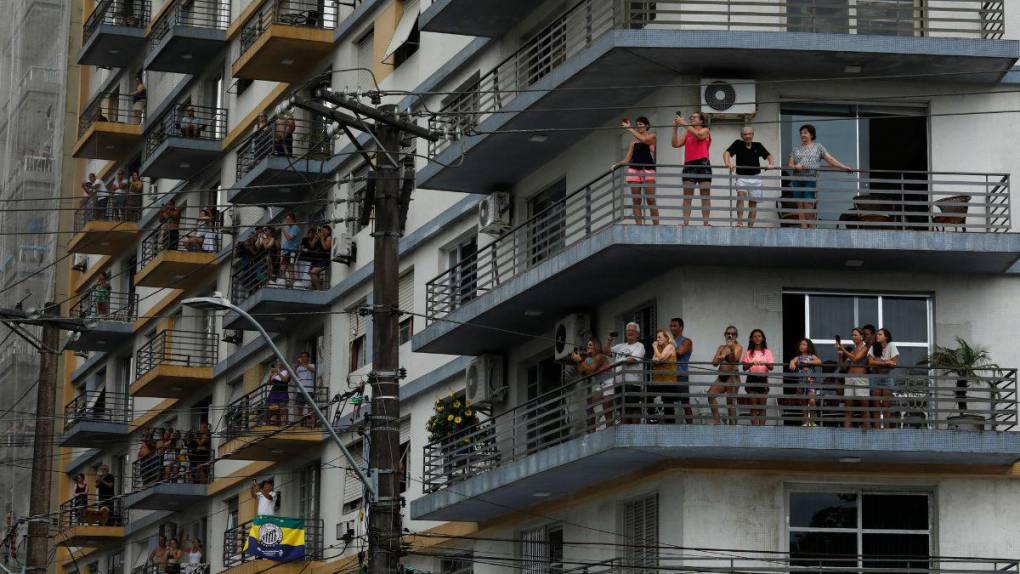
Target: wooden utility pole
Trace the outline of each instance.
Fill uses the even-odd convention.
[[[39,350],[40,354],[39,378],[37,384],[37,400],[33,447],[33,458],[30,491],[26,572],[44,573],[48,570],[49,554],[50,500],[53,459],[54,428],[58,354],[56,350],[59,345],[59,328],[54,324],[45,321],[42,325],[42,346]]]

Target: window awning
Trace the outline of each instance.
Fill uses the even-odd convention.
[[[419,4],[418,0],[405,0],[404,5],[404,9],[393,36],[382,59],[383,62],[387,62],[399,48],[405,44],[410,37],[419,17]]]

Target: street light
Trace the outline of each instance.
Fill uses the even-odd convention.
[[[261,324],[248,313],[232,303],[219,292],[215,292],[212,296],[186,298],[182,301],[182,305],[198,309],[213,311],[222,310],[235,312],[253,325],[291,375],[290,380],[292,385],[296,386],[302,396],[332,439],[340,449],[345,458],[360,480],[370,491],[374,500],[378,493],[376,486],[358,466],[351,454],[345,446],[331,423],[319,408],[315,400],[300,382],[296,381],[296,372]]]

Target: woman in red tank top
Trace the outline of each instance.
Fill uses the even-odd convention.
[[[678,113],[674,121],[672,143],[673,148],[684,148],[683,191],[683,225],[687,225],[689,221],[694,188],[696,186],[700,188],[703,222],[705,226],[709,225],[711,197],[711,166],[710,157],[711,133],[709,128],[705,126],[705,116],[700,112],[692,112],[688,120]],[[685,127],[683,137],[679,132],[679,126]]]

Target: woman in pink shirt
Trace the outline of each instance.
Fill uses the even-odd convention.
[[[710,157],[711,135],[710,129],[705,126],[705,116],[700,112],[692,112],[688,120],[678,113],[673,125],[672,147],[677,148],[684,148],[683,191],[683,225],[687,225],[690,217],[693,191],[696,184],[700,189],[703,221],[704,226],[709,226],[711,179],[711,166]],[[684,136],[679,135],[679,126],[684,126]]]
[[[761,329],[754,329],[750,335],[748,344],[741,360],[744,369],[747,374],[745,384],[745,390],[751,401],[752,407],[751,413],[752,419],[752,425],[760,426],[766,424],[766,405],[768,393],[768,373],[772,370],[773,356],[767,345],[766,337]]]

